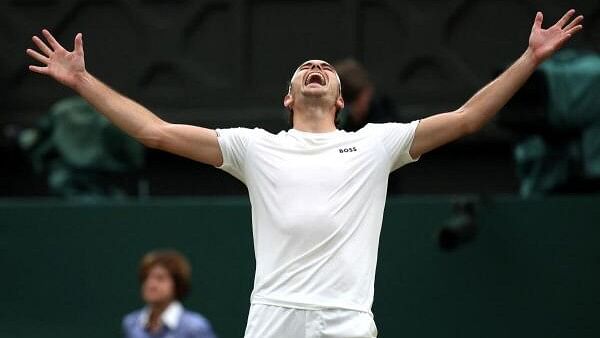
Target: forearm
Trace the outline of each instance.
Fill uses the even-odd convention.
[[[512,97],[525,83],[535,70],[538,64],[529,48],[521,57],[499,76],[480,90],[472,97],[457,111],[462,115],[468,130],[474,132],[480,129],[486,123],[496,115],[496,114]]]
[[[104,115],[114,124],[119,128],[142,143],[152,146],[156,141],[156,133],[153,131],[159,126],[165,122],[146,108],[136,102],[117,92],[89,73],[85,71],[78,79],[73,88],[76,92],[92,105],[96,110]]]

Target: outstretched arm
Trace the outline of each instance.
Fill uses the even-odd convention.
[[[85,99],[98,111],[104,115],[118,127],[137,140],[147,146],[163,150],[211,165],[220,165],[223,161],[215,130],[187,125],[172,124],[165,122],[146,108],[132,100],[118,93],[86,71],[85,66],[82,33],[77,34],[74,41],[75,46],[73,51],[66,51],[46,29],[42,31],[45,41],[36,36],[32,38],[39,51],[27,49],[27,54],[45,66],[28,66],[31,71],[50,76],[62,84],[74,90]]]
[[[460,108],[455,111],[435,115],[421,120],[415,132],[415,136],[409,154],[414,158],[466,135],[477,131],[497,113],[523,85],[539,65],[556,51],[576,33],[582,29],[583,15],[572,19],[576,11],[570,10],[555,24],[547,29],[542,29],[543,14],[538,12],[534,22],[529,40],[529,46],[522,56],[504,72],[498,77],[480,90]]]

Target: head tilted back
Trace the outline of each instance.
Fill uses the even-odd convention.
[[[292,92],[291,92],[294,79],[300,70],[300,69],[304,63],[297,67],[290,80],[288,88],[288,92],[287,94],[291,96]],[[290,106],[286,106],[286,108],[289,112],[288,121],[291,127],[293,127],[293,121],[294,111],[292,107]],[[334,73],[338,82],[338,94],[341,98],[342,94],[341,80],[336,70],[334,68]],[[336,108],[334,119],[337,127],[338,121],[338,117],[341,110],[340,108]]]
[[[291,95],[291,90],[293,81],[295,77],[300,70],[301,66],[299,66],[295,71],[292,76],[289,82],[288,91],[288,95]],[[338,82],[339,93],[340,97],[342,95],[341,84],[341,80],[336,70],[334,73]]]

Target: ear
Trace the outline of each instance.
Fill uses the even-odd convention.
[[[291,94],[286,94],[283,100],[283,104],[286,109],[291,110],[294,102],[294,100]]]
[[[345,105],[343,97],[340,94],[336,100],[335,104],[336,110],[340,110],[344,108]]]

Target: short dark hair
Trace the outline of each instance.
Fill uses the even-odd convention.
[[[152,251],[144,255],[140,262],[138,274],[140,283],[144,283],[148,276],[151,269],[156,266],[164,267],[169,273],[174,282],[175,288],[175,296],[178,300],[182,300],[186,297],[190,290],[191,278],[191,268],[189,263],[185,256],[175,250],[165,249],[167,250],[158,250]]]

